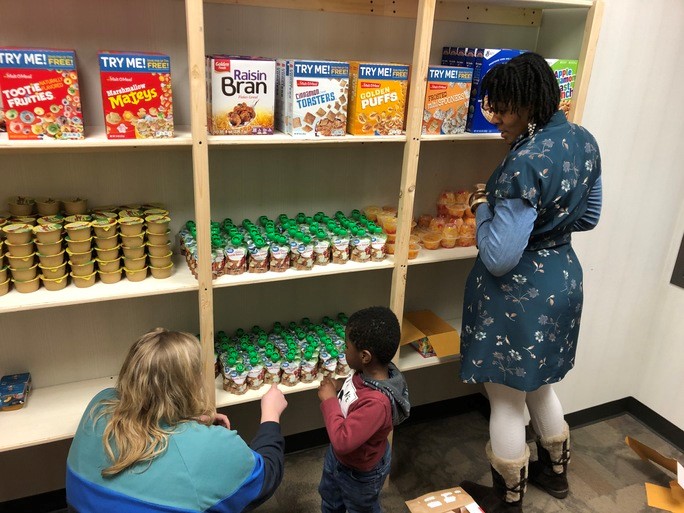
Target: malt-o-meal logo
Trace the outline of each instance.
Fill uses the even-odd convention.
[[[376,89],[381,87],[382,86],[378,83],[372,82],[361,82],[361,88],[367,88]]]
[[[300,87],[318,87],[318,83],[317,81],[305,80],[297,80],[297,86]]]
[[[445,90],[447,89],[447,85],[446,84],[430,83],[429,85],[429,89],[432,90]]]

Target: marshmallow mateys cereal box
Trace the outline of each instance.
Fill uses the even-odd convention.
[[[402,135],[404,128],[404,120],[409,74],[409,66],[398,64],[386,64],[350,62],[350,94],[348,132],[353,135]]]
[[[422,134],[455,134],[464,133],[467,119],[472,77],[472,69],[460,67],[438,66],[430,66],[428,70],[428,77],[422,126]]]
[[[347,110],[349,83],[349,64],[345,62],[329,61],[282,60],[279,62],[278,78],[284,82],[277,89],[278,95],[282,95],[277,104],[282,105],[284,117],[282,121],[284,132],[296,136],[314,137],[321,136],[345,136],[347,124]]]
[[[107,139],[132,139],[165,138],[173,137],[174,130],[170,68],[170,58],[166,55],[146,53],[100,52],[98,56],[100,68],[101,87]]]
[[[270,135],[274,132],[276,72],[275,60],[252,57],[239,57],[223,55],[207,56],[206,66],[207,80],[207,112],[209,133],[216,135]]]
[[[18,48],[0,48],[0,89],[4,111],[4,116],[9,139],[31,140],[46,139],[57,139],[62,140],[83,138],[83,124],[75,52],[70,50]]]

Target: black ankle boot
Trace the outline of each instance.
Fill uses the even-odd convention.
[[[556,437],[546,438],[541,438],[536,441],[538,456],[538,461],[529,462],[529,481],[555,498],[562,499],[569,494],[569,486],[567,478],[567,466],[570,460],[570,450],[569,429],[566,423],[563,434]]]

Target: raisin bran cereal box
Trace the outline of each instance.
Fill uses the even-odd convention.
[[[207,57],[206,67],[208,104],[207,112],[209,133],[216,135],[272,135],[274,130],[276,73],[275,60],[252,57],[214,55]]]
[[[578,60],[573,60],[545,59],[553,71],[560,87],[560,104],[559,109],[563,111],[567,117],[569,113],[571,106],[578,66]]]
[[[422,127],[422,134],[456,134],[464,132],[467,118],[472,78],[472,69],[463,67],[429,66]]]
[[[284,123],[285,132],[294,136],[314,137],[345,136],[347,121],[347,109],[349,86],[349,64],[345,62],[292,60],[286,59],[284,63],[283,87],[278,89],[278,93],[282,95],[282,104],[285,116]]]
[[[474,64],[473,77],[468,115],[466,126],[466,131],[473,133],[497,133],[498,131],[495,125],[490,122],[491,116],[489,112],[482,110],[482,96],[479,87],[482,79],[491,68],[499,64],[503,64],[524,52],[523,50],[513,49],[478,49],[476,56],[474,58]],[[479,56],[481,50],[482,55]]]
[[[83,138],[83,124],[75,52],[71,50],[20,48],[0,48],[0,92],[4,109],[4,117],[9,139],[31,140],[44,139],[57,139],[62,140]]]
[[[404,128],[404,120],[409,74],[409,66],[398,64],[386,64],[350,62],[350,94],[348,132],[353,135],[402,135]]]
[[[173,137],[173,116],[170,65],[170,58],[165,55],[150,53],[100,52],[98,56],[106,131],[108,139],[140,139]]]

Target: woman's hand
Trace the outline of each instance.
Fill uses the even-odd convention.
[[[276,384],[272,384],[271,387],[261,399],[261,423],[270,421],[279,423],[281,414],[286,408],[288,404],[281,390],[277,386]]]
[[[318,389],[318,396],[321,402],[331,398],[335,398],[337,395],[336,384],[332,379],[328,377],[324,377],[321,382]]]

